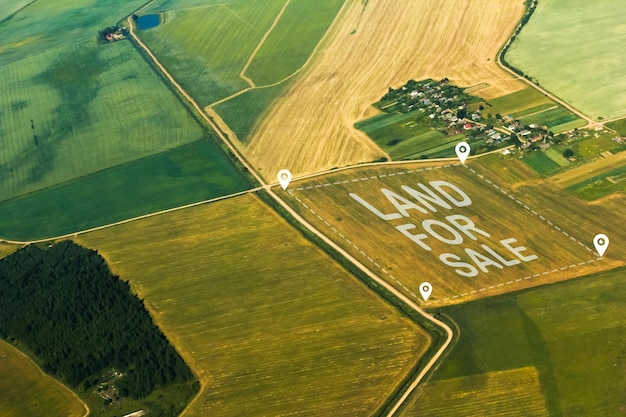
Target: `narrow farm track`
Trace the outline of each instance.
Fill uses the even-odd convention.
[[[135,33],[131,16],[128,19],[130,34],[137,43],[147,54],[154,63],[183,96],[187,99],[213,129],[241,163],[259,182],[262,186],[241,193],[254,192],[263,189],[292,216],[311,232],[317,236],[375,281],[427,320],[444,329],[447,335],[446,340],[423,369],[387,416],[392,417],[404,403],[413,391],[435,365],[452,341],[454,336],[452,329],[443,322],[435,318],[423,310],[409,298],[357,260],[326,235],[322,233],[304,219],[291,207],[278,196],[274,192],[271,187],[276,184],[267,184],[211,119],[202,110],[192,97],[181,87],[151,51],[139,38]],[[200,392],[180,415],[184,415],[192,406],[195,401],[204,390],[204,384],[201,384]],[[207,204],[205,202],[195,204]],[[220,198],[227,198],[233,195]]]
[[[245,154],[267,180],[280,169],[289,168],[295,176],[373,160],[385,155],[383,151],[364,134],[353,127],[384,93],[387,87],[400,85],[408,79],[437,78],[447,77],[460,87],[484,83],[490,85],[477,93],[487,99],[522,89],[525,85],[496,65],[495,56],[523,14],[523,3],[514,1],[479,0],[471,2],[460,0],[442,2],[427,0],[411,2],[384,1],[368,2],[364,9],[360,2],[348,3],[340,21],[330,32],[323,51],[286,91],[254,128]]]
[[[242,79],[248,83],[252,88],[256,87],[256,83],[245,74],[248,68],[272,31],[275,28],[291,0],[287,0],[277,15],[270,27],[263,36],[254,50],[251,54],[241,71],[239,75]]]

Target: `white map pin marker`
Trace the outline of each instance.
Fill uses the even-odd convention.
[[[609,243],[609,238],[604,234],[599,234],[594,237],[593,243],[598,254],[602,257],[608,247]]]
[[[286,169],[283,169],[278,172],[277,178],[283,190],[286,190],[292,178],[292,175],[290,171]]]
[[[469,155],[471,150],[470,145],[465,142],[460,142],[456,145],[455,149],[457,156],[463,165],[466,159]]]
[[[420,293],[426,302],[430,296],[432,292],[432,285],[428,282],[424,282],[420,284],[419,289]]]

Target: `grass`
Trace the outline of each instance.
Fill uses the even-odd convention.
[[[569,187],[567,189],[576,195],[585,200],[591,201],[615,193],[626,193],[626,166],[622,166],[618,168],[592,177],[582,182]]]
[[[527,153],[526,153],[523,159],[524,162],[538,173],[542,175],[548,175],[556,171],[560,168],[560,165],[551,158],[544,152],[540,151],[532,151]]]
[[[619,135],[624,136],[626,136],[626,118],[618,120],[612,122],[608,122],[606,125],[610,128],[611,128],[617,131]]]
[[[510,114],[512,115],[526,110],[542,108],[547,105],[553,106],[554,102],[544,95],[532,87],[526,87],[524,89],[492,99],[488,102],[490,106],[483,110],[483,114],[491,113],[494,116],[499,113],[504,117]]]
[[[541,83],[542,86],[594,119],[599,120],[626,116],[626,80],[621,69],[626,63],[624,57],[616,53],[626,40],[626,32],[615,30],[622,22],[620,13],[614,13],[613,2],[592,3],[584,0],[557,0],[543,3],[539,2],[536,10],[507,53],[507,61]]]
[[[365,120],[354,126],[366,132],[371,139],[395,160],[413,158],[417,159],[421,155],[435,157],[442,147],[444,156],[455,156],[454,146],[465,138],[463,134],[447,136],[432,127],[430,122],[425,113],[415,111],[406,114],[398,113],[391,113],[375,116],[371,119]]]
[[[473,155],[481,150],[487,150],[483,139],[468,138],[462,133],[451,135],[445,135],[431,126],[431,122],[424,113],[417,111],[406,113],[385,113],[356,123],[355,127],[363,131],[394,160],[401,160],[454,157],[456,156],[455,147],[458,142],[465,141],[471,146]]]
[[[344,2],[343,0],[310,1],[291,1],[280,18],[276,26],[269,35],[255,56],[246,73],[257,85],[268,85],[276,83],[289,76],[302,67],[311,55],[314,49],[328,29]]]
[[[543,126],[547,126],[547,128],[555,133],[559,133],[564,131],[574,129],[570,126],[579,127],[585,126],[587,122],[563,107],[559,106],[555,108],[546,109],[537,113],[523,117],[519,117],[520,121],[525,124],[530,124],[534,123]]]
[[[516,369],[442,380],[429,381],[423,388],[418,399],[404,411],[401,415],[405,417],[417,416],[422,417],[483,415],[492,416],[518,415],[533,417],[548,417],[536,370],[530,367]]]
[[[203,383],[205,389],[187,412],[186,416],[277,415],[368,415],[378,408],[429,345],[428,335],[387,304],[296,232],[283,220],[254,196],[244,196],[135,222],[81,236],[76,240],[100,251],[119,276],[128,280],[150,308],[158,322]]]
[[[145,0],[109,0],[105,1],[83,0],[68,0],[61,2],[53,0],[38,0],[32,2],[26,7],[21,10],[11,19],[0,25],[0,37],[3,41],[0,47],[0,62],[7,64],[38,54],[42,51],[66,47],[71,44],[80,43],[86,40],[95,40],[97,31],[107,26],[111,26],[143,4]],[[18,5],[23,5],[27,3],[22,0],[17,1],[3,0],[0,4],[0,16],[7,11],[15,11]],[[5,7],[6,2],[11,4]]]
[[[457,346],[435,376],[435,381],[427,383],[423,396],[416,399],[411,415],[433,401],[425,394],[446,387],[446,396],[456,400],[451,403],[438,402],[440,415],[468,415],[477,406],[484,405],[494,391],[507,387],[513,393],[511,401],[488,415],[506,415],[506,410],[516,409],[517,393],[536,396],[539,382],[545,405],[544,412],[537,415],[563,415],[570,416],[613,415],[626,406],[623,393],[626,388],[626,378],[623,371],[626,365],[625,340],[626,320],[621,312],[626,301],[626,274],[624,269],[616,269],[602,274],[587,276],[570,281],[444,309],[444,313],[456,320],[462,330]],[[515,380],[493,377],[500,374],[527,376]],[[526,372],[535,370],[534,379]]]
[[[475,172],[458,165],[450,166],[431,162],[377,167],[357,168],[292,183],[290,187],[291,193],[284,193],[284,197],[295,210],[354,256],[418,302],[424,304],[417,287],[425,279],[433,284],[434,289],[427,306],[449,304],[562,279],[622,264],[623,260],[609,261],[577,265],[595,258],[590,249],[593,232],[609,213],[596,213],[569,201],[566,210],[551,188],[552,202],[544,201],[535,202],[528,194],[539,194],[534,190],[511,189],[473,160],[469,165]],[[416,210],[408,210],[407,217],[384,221],[349,196],[354,193],[384,213],[398,212],[380,190],[388,189],[411,201],[416,201],[401,189],[403,185],[416,188],[419,183],[426,184],[436,180],[445,180],[465,191],[473,201],[469,207],[440,208],[437,212],[422,213]],[[504,256],[512,255],[500,246],[500,240],[513,238],[531,254],[538,255],[537,259],[500,269],[490,266],[475,276],[467,277],[455,272],[456,266],[445,265],[438,257],[445,253],[454,254],[464,261],[471,263],[464,249],[470,248],[486,255],[482,243]],[[491,236],[481,236],[475,241],[465,237],[461,243],[447,244],[439,241],[423,228],[422,221],[433,219],[447,223],[445,216],[464,215]],[[395,228],[405,224],[415,225],[410,234],[427,233],[424,242],[432,249],[428,251]],[[577,211],[587,216],[582,220],[572,214]],[[504,195],[500,190],[506,190],[510,195]],[[568,216],[576,217],[576,221],[570,220]],[[492,184],[502,187],[497,190]]]
[[[273,87],[253,89],[219,104],[214,107],[215,111],[221,116],[224,121],[237,136],[238,140],[243,144],[247,144],[250,140],[253,133],[256,122],[261,119],[277,98],[286,85],[281,84]]]
[[[19,240],[33,240],[67,234],[162,210],[209,199],[245,190],[249,186],[215,144],[209,141],[201,141],[156,155],[121,165],[40,191],[25,195],[0,204],[0,226],[4,239]]]
[[[260,1],[228,1],[224,3],[201,6],[187,6],[180,4],[169,10],[157,3],[149,10],[164,11],[164,23],[155,28],[137,33],[184,89],[203,107],[233,94],[250,86],[239,74],[264,34],[269,28],[284,2],[280,0]]]
[[[556,163],[561,167],[566,167],[570,165],[570,161],[563,156],[562,153],[553,147],[546,149],[544,152],[546,156]]]
[[[0,390],[2,394],[0,398],[0,416],[63,417],[82,417],[86,411],[84,407],[75,395],[67,388],[51,377],[46,375],[28,358],[15,348],[4,341],[0,339]]]
[[[3,151],[0,161],[0,201],[88,174],[198,140],[207,135],[149,67],[126,41],[108,45],[97,45],[91,41],[85,41],[39,54],[11,64],[0,66],[0,82],[3,93],[0,102],[4,111],[0,112],[0,141]]]
[[[489,0],[471,2],[456,0],[445,2],[428,0],[412,2],[368,2],[364,11],[363,2],[348,3],[337,26],[333,30],[325,44],[323,53],[318,54],[312,63],[258,121],[245,149],[248,159],[270,181],[279,170],[288,166],[294,176],[375,160],[385,156],[381,149],[364,135],[354,130],[354,123],[363,119],[371,104],[379,99],[390,85],[401,85],[409,79],[442,78],[447,77],[457,86],[470,86],[486,82],[489,86],[475,93],[484,98],[489,98],[519,89],[523,85],[497,66],[494,57],[522,14],[523,2],[512,4]]]

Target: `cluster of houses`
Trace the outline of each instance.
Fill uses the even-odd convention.
[[[397,89],[390,88],[387,94],[375,106],[386,112],[397,112],[405,113],[417,110],[426,114],[434,128],[448,135],[463,134],[474,139],[484,139],[486,144],[494,146],[503,141],[510,140],[511,134],[504,129],[497,130],[492,126],[481,123],[482,118],[480,110],[472,112],[468,111],[468,104],[480,100],[465,93],[462,89],[449,84],[449,80],[445,78],[438,82],[429,79],[418,82],[411,80],[403,86]]]

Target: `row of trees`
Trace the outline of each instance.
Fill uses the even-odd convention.
[[[524,72],[508,63],[505,57],[506,53],[513,42],[527,23],[534,12],[536,8],[537,4],[537,0],[526,0],[525,3],[526,11],[520,22],[513,35],[509,41],[504,47],[501,52],[500,59],[503,64],[514,72],[521,76],[534,82],[528,75],[524,74]]]
[[[152,320],[142,301],[132,294],[128,283],[111,274],[104,260],[94,251],[83,248],[67,240],[46,249],[31,244],[0,261],[0,337],[24,346],[35,355],[44,370],[75,387],[89,388],[99,383],[106,372],[115,369],[123,375],[116,383],[119,391],[133,398],[141,398],[149,394],[156,388],[179,382],[189,381],[193,376],[189,368]]]

